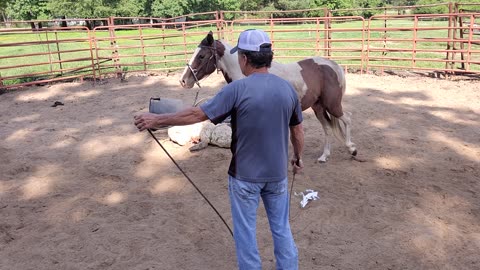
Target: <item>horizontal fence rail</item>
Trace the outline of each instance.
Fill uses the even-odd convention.
[[[287,62],[301,59],[312,56],[320,56],[334,60],[345,67],[355,67],[362,72],[364,67],[365,20],[359,16],[348,16],[342,17],[337,17],[298,18],[282,19],[247,19],[228,21],[226,27],[228,35],[226,39],[234,46],[239,35],[243,30],[254,27],[263,30],[270,34],[275,55],[276,61]]]
[[[480,29],[473,23],[467,26],[457,23],[466,20],[474,23],[478,14],[445,14],[443,15],[422,15],[372,16],[369,20],[366,56],[367,62],[367,72],[371,69],[398,69],[432,71],[440,71],[450,73],[479,73],[480,69],[476,65],[480,64],[478,60],[479,53],[480,37],[473,34]],[[400,21],[402,25],[394,21]],[[383,27],[379,24],[383,22]]]
[[[106,27],[98,27],[93,30],[94,41],[96,53],[97,67],[101,77],[110,74],[122,74],[126,72],[137,71],[161,71],[179,69],[184,67],[194,49],[207,32],[205,29],[215,29],[221,21],[215,20],[209,21],[183,22],[167,22],[155,24],[121,25],[114,25]]]
[[[61,27],[57,28],[47,28],[32,32],[30,29],[0,29],[0,86],[7,87],[11,87],[26,86],[67,79],[82,78],[86,76],[96,79],[93,52],[92,39],[90,35],[90,31],[85,27]]]
[[[429,72],[440,72],[446,75],[455,74],[467,74],[480,75],[480,13],[473,10],[480,5],[450,5],[451,14],[404,14],[400,12],[388,12],[365,19],[361,16],[332,16],[332,12],[326,9],[316,10],[323,16],[289,18],[259,15],[241,16],[237,13],[211,12],[167,19],[155,18],[136,18],[114,17],[92,20],[89,26],[57,26],[68,21],[60,21],[51,27],[33,28],[0,28],[0,87],[5,89],[57,81],[88,78],[94,81],[111,76],[122,78],[129,72],[168,71],[183,69],[197,46],[209,31],[213,31],[217,38],[222,38],[234,46],[241,31],[251,28],[258,28],[268,32],[272,40],[276,61],[287,62],[313,56],[319,56],[336,61],[347,70],[353,70],[361,73],[396,69]],[[68,23],[75,24],[85,21],[77,20]],[[233,17],[228,21],[225,16]],[[198,20],[189,21],[193,17]]]

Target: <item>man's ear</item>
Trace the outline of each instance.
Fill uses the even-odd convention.
[[[207,38],[208,45],[212,45],[214,41],[213,33],[211,30],[207,35],[206,39]]]
[[[244,54],[238,53],[238,57],[241,59],[238,61],[246,61],[244,62],[246,66],[247,63],[248,65],[248,59],[246,55]]]

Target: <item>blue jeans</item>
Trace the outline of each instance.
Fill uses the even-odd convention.
[[[256,224],[257,210],[259,203],[259,198],[262,198],[266,211],[273,239],[274,247],[274,253],[276,260],[276,270],[298,270],[298,252],[290,229],[289,218],[288,178],[281,181],[269,183],[257,183],[241,181],[229,175],[229,193],[231,204],[231,209],[234,228],[234,238],[236,247],[237,261],[240,270],[261,270],[261,261],[257,245],[256,236]]]

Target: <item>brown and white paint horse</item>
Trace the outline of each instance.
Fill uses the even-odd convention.
[[[355,156],[357,151],[350,135],[351,126],[350,113],[344,114],[342,107],[342,98],[345,92],[346,84],[343,70],[336,62],[320,57],[313,57],[292,63],[284,64],[272,62],[269,72],[278,76],[290,82],[296,90],[303,110],[312,108],[317,118],[321,123],[325,133],[324,150],[318,161],[325,162],[329,159],[331,145],[328,139],[329,135],[328,126],[330,127],[335,137],[346,144],[351,155]],[[186,67],[180,80],[181,85],[185,88],[192,88],[194,84],[217,69],[222,72],[227,83],[244,78],[237,59],[237,53],[230,54],[231,46],[222,40],[215,40],[211,31],[201,42]]]

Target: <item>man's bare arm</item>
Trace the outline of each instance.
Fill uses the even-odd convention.
[[[297,159],[301,159],[303,154],[304,144],[304,132],[302,123],[299,124],[295,126],[290,127],[291,142],[292,142],[294,153],[294,157]]]
[[[142,131],[146,129],[159,128],[164,126],[177,125],[187,125],[197,123],[208,119],[207,115],[198,107],[191,107],[176,113],[163,114],[159,114],[145,113],[138,115],[134,116],[134,122],[139,131]]]
[[[304,146],[304,132],[302,123],[299,124],[295,126],[290,126],[290,138],[292,143],[294,152],[294,156],[291,162],[293,167],[293,172],[296,173],[298,172],[304,167],[302,159]]]

